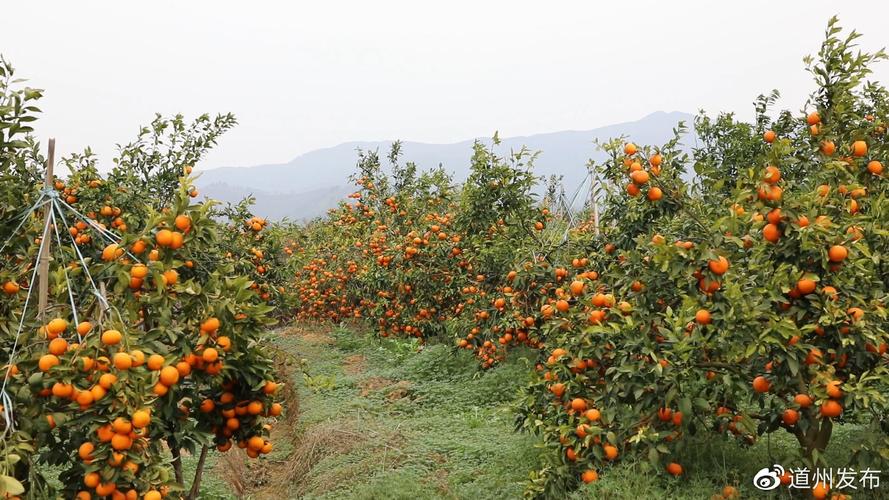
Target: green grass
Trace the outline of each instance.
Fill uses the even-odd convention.
[[[290,383],[298,387],[299,419],[291,434],[278,432],[275,451],[247,473],[261,477],[259,487],[250,498],[365,499],[395,499],[456,498],[485,499],[520,498],[531,473],[546,463],[536,437],[513,432],[514,415],[510,406],[529,375],[529,367],[520,350],[513,353],[509,360],[494,370],[480,371],[473,355],[442,345],[421,346],[409,340],[382,340],[340,328],[328,334],[296,335],[276,334],[275,346],[301,362],[290,367]],[[627,458],[601,472],[599,481],[571,493],[568,498],[646,499],[651,498],[706,499],[729,484],[739,487],[741,498],[790,498],[786,491],[769,496],[753,488],[750,481],[757,470],[774,463],[791,464],[796,441],[785,433],[777,433],[746,449],[716,436],[693,438],[679,458],[688,473],[680,481],[649,470],[646,462]],[[234,498],[232,490],[223,480],[226,472],[212,461],[205,476],[202,499]],[[848,444],[858,438],[855,427],[838,428],[828,451],[828,463],[846,463]],[[876,492],[860,492],[854,498],[889,498]],[[288,477],[286,471],[300,465],[300,473]],[[276,483],[284,489],[274,492],[267,487]]]

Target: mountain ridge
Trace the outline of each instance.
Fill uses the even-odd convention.
[[[321,215],[349,193],[348,176],[354,172],[358,150],[379,150],[384,154],[395,140],[351,141],[306,152],[285,163],[238,167],[229,166],[203,170],[197,182],[199,189],[209,196],[227,202],[235,202],[252,193],[256,198],[255,212],[273,219],[305,220]],[[589,130],[565,130],[502,138],[495,150],[501,154],[524,147],[541,153],[534,163],[535,173],[540,176],[561,175],[568,190],[586,175],[585,165],[589,159],[601,159],[603,154],[595,149],[594,140],[604,140],[625,135],[638,143],[657,144],[670,140],[679,121],[691,121],[694,117],[688,113],[656,111],[638,120],[609,125]],[[434,168],[440,164],[460,182],[468,175],[473,143],[477,140],[490,141],[490,138],[472,138],[450,143],[432,143],[402,141],[402,161],[413,161],[422,169]]]

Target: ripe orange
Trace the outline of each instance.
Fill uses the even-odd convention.
[[[87,335],[91,331],[92,327],[91,323],[87,321],[83,321],[78,324],[76,328],[77,333],[83,336]]]
[[[820,114],[816,111],[813,111],[807,115],[807,117],[806,121],[809,126],[820,124],[821,122]]]
[[[830,247],[828,254],[829,260],[832,262],[839,263],[846,259],[848,255],[848,250],[844,246],[840,245],[835,245]]]
[[[176,384],[179,380],[180,375],[178,371],[175,367],[171,366],[167,366],[162,368],[160,372],[160,383],[168,387]]]
[[[857,157],[861,157],[866,155],[868,151],[868,146],[866,142],[862,140],[858,140],[853,142],[852,147],[851,146],[853,156]]]
[[[135,264],[130,270],[130,276],[134,278],[140,279],[144,279],[148,275],[149,271],[147,266],[143,264]]]
[[[829,397],[835,399],[841,398],[843,396],[843,392],[839,387],[842,382],[835,380],[828,383],[826,387],[826,391]]]
[[[773,143],[776,138],[776,134],[775,132],[771,130],[767,130],[763,135],[765,142],[769,143]]]
[[[753,380],[752,385],[753,389],[758,393],[764,393],[769,391],[771,384],[764,376],[758,376]]]
[[[107,330],[102,334],[101,339],[102,343],[106,345],[115,345],[121,342],[122,338],[121,332],[117,330]]]
[[[164,284],[167,286],[171,286],[177,283],[179,275],[177,271],[173,269],[169,269],[162,274]]]
[[[62,355],[67,351],[68,347],[68,343],[65,339],[61,338],[56,338],[49,342],[48,350],[50,354],[57,355]]]
[[[786,425],[791,426],[796,424],[799,418],[799,414],[796,410],[792,409],[786,409],[783,413],[782,420]]]
[[[93,458],[92,454],[95,448],[95,446],[90,442],[85,442],[81,444],[78,450],[78,454],[81,459],[85,461],[94,459]]]
[[[147,410],[138,410],[132,414],[132,424],[134,428],[141,429],[147,427],[151,421],[150,412]]]
[[[638,149],[635,144],[631,143],[627,143],[624,147],[624,153],[630,156],[634,155],[638,150]]]
[[[709,260],[708,264],[710,271],[717,275],[722,275],[726,273],[730,266],[729,262],[724,256],[720,256],[715,260]]]
[[[586,411],[587,407],[586,401],[581,398],[574,398],[570,404],[572,409],[578,413]]]
[[[572,295],[577,296],[581,295],[583,293],[585,286],[582,281],[577,280],[570,283],[569,289]]]
[[[594,470],[590,469],[583,472],[581,476],[582,481],[588,484],[594,482],[598,480],[598,473]]]
[[[84,485],[90,488],[94,488],[99,485],[100,477],[98,473],[94,472],[90,472],[84,475]]]
[[[675,477],[682,475],[683,469],[681,465],[675,462],[670,462],[666,467],[666,471]]]
[[[20,289],[19,284],[13,281],[6,281],[3,286],[3,290],[6,294],[11,295],[16,294]]]
[[[173,232],[167,229],[162,229],[157,232],[155,236],[155,240],[158,245],[162,247],[168,247],[172,244],[173,240]]]
[[[818,500],[823,500],[826,498],[829,491],[829,487],[823,482],[818,482],[812,489],[812,495],[813,499]]]
[[[217,350],[213,348],[206,348],[202,354],[202,358],[205,362],[210,363],[214,362],[218,359],[219,355]]]
[[[702,325],[706,325],[711,323],[712,319],[711,315],[709,311],[705,309],[701,309],[696,312],[695,319],[697,323]]]
[[[60,359],[55,355],[51,354],[47,354],[40,357],[38,362],[38,366],[41,371],[46,372],[50,370],[54,367],[60,365]]]
[[[149,356],[147,363],[148,370],[155,371],[159,370],[162,368],[165,361],[164,357],[158,354],[153,354]]]
[[[183,232],[188,231],[191,227],[192,220],[186,215],[177,215],[174,221],[174,224],[176,228]]]
[[[133,364],[133,360],[131,356],[127,353],[123,352],[119,352],[114,354],[113,359],[113,363],[116,368],[123,371],[131,368]]]
[[[112,429],[115,433],[122,434],[128,434],[132,431],[133,427],[131,423],[127,420],[122,417],[117,417],[112,423]]]
[[[821,142],[820,150],[823,154],[827,156],[831,156],[835,153],[836,149],[835,142],[828,140]]]
[[[820,410],[820,414],[825,417],[829,418],[833,418],[838,417],[842,413],[843,409],[842,405],[838,402],[833,400],[827,400],[821,405]]]
[[[648,190],[647,196],[648,200],[653,201],[657,201],[663,198],[663,194],[662,190],[658,187],[653,187]]]
[[[649,181],[650,177],[648,173],[643,170],[639,170],[631,173],[630,176],[631,180],[637,185],[644,185]]]
[[[765,225],[762,231],[764,238],[768,241],[772,243],[776,243],[780,239],[781,235],[780,229],[774,224],[769,224]]]
[[[794,398],[794,400],[800,407],[805,408],[809,407],[814,403],[811,397],[805,394],[797,394]]]
[[[878,176],[882,174],[884,168],[881,162],[876,160],[872,160],[867,164],[867,168],[868,172],[874,175]]]
[[[802,295],[807,295],[812,293],[816,290],[817,284],[813,279],[807,278],[803,278],[798,281],[796,286],[799,291]]]
[[[615,460],[618,456],[618,449],[614,446],[610,444],[603,445],[604,454],[606,459],[610,461]]]
[[[776,167],[771,165],[766,167],[765,172],[763,178],[764,182],[771,184],[776,184],[781,178],[781,174],[780,170]]]
[[[55,337],[61,334],[66,330],[68,325],[67,321],[61,318],[55,318],[49,322],[46,326],[46,333],[52,337]]]

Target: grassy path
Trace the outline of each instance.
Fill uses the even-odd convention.
[[[513,431],[514,414],[509,406],[528,377],[527,363],[518,352],[495,370],[480,372],[471,353],[455,354],[445,345],[421,346],[408,340],[381,340],[346,329],[317,328],[284,328],[274,333],[281,380],[286,380],[285,403],[288,417],[273,429],[274,451],[262,461],[248,460],[240,449],[210,459],[200,497],[207,500],[304,498],[309,499],[520,499],[530,472],[542,466],[536,438]],[[653,473],[644,462],[628,458],[602,472],[600,480],[567,496],[574,499],[707,499],[727,485],[737,486],[743,498],[791,498],[785,490],[768,494],[753,489],[749,482],[758,469],[775,463],[791,464],[795,443],[787,433],[778,433],[746,449],[723,439],[694,439],[680,458],[689,473],[687,478],[677,480]],[[846,463],[849,443],[858,438],[855,427],[843,426],[828,451],[829,463]],[[854,498],[886,498],[885,486],[879,491],[859,491]],[[193,460],[185,460],[186,475],[193,465]]]
[[[212,462],[201,498],[236,498],[242,490],[248,498],[420,498],[518,498],[530,471],[539,463],[533,437],[513,432],[513,415],[508,406],[527,377],[527,367],[517,362],[483,374],[470,355],[455,357],[449,347],[441,345],[427,347],[418,352],[418,344],[402,340],[382,342],[352,331],[323,329],[283,329],[276,337],[277,346],[288,355],[289,383],[297,389],[299,400],[287,402],[287,410],[292,412],[295,401],[299,409],[291,433],[283,422],[273,432],[274,451],[257,468],[234,452]],[[246,484],[232,486],[232,481]]]

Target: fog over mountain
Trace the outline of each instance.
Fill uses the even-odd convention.
[[[393,140],[379,141],[348,142],[333,147],[315,150],[301,155],[286,164],[261,165],[249,167],[225,167],[203,171],[197,183],[200,191],[211,198],[234,202],[252,194],[256,199],[255,212],[272,219],[306,220],[321,215],[355,189],[347,179],[355,170],[359,150],[378,150],[383,157],[388,152]],[[623,135],[640,144],[660,144],[670,139],[680,120],[691,126],[693,115],[680,112],[655,112],[636,121],[616,124],[585,131],[564,131],[516,137],[502,138],[497,150],[500,155],[525,147],[540,153],[534,164],[535,173],[540,176],[561,175],[568,192],[584,179],[587,172],[585,166],[589,159],[600,159],[604,157],[593,142],[597,140],[606,140]],[[460,182],[468,176],[474,138],[451,144],[430,144],[406,141],[402,143],[402,162],[412,161],[422,169],[434,168],[440,164]],[[491,138],[478,138],[489,144]]]

